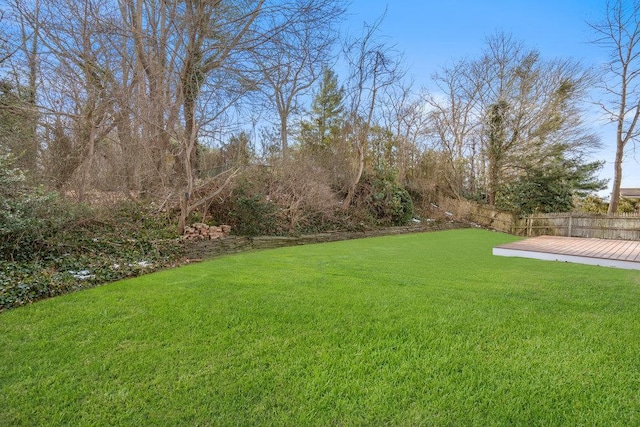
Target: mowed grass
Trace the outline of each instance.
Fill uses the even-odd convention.
[[[116,283],[41,302],[0,314],[0,425],[539,425],[640,425],[640,271],[491,256],[493,246],[516,238],[481,230],[456,230],[295,247],[230,256]]]

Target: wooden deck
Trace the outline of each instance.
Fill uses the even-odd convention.
[[[498,246],[493,249],[493,254],[499,256],[521,257],[596,265],[629,269],[640,269],[640,241],[614,240],[586,238],[547,236],[540,236]]]

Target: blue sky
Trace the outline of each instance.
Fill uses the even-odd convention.
[[[431,75],[442,67],[458,59],[479,56],[487,36],[499,30],[512,34],[528,47],[538,49],[544,58],[567,57],[579,60],[588,66],[602,64],[608,56],[602,48],[589,43],[592,34],[586,22],[598,21],[604,16],[605,0],[367,0],[352,0],[349,10],[350,15],[345,25],[345,31],[358,35],[364,22],[370,23],[387,11],[381,26],[381,33],[404,54],[405,63],[418,86],[429,87]],[[615,153],[615,129],[603,121],[594,123],[594,130],[601,136],[603,148],[592,155],[594,159],[605,160],[606,164],[600,175],[609,180],[613,177],[613,161]],[[633,152],[627,152],[622,187],[640,187],[640,162],[634,158]]]

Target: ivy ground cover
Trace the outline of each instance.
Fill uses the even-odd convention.
[[[234,255],[131,279],[35,303],[0,314],[0,425],[607,425],[636,425],[640,423],[640,279],[638,271],[491,256],[492,246],[516,239],[503,234],[468,229],[338,242]]]

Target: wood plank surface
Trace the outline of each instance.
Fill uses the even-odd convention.
[[[625,261],[640,262],[640,242],[635,241],[589,238],[566,237],[552,236],[539,236],[520,241],[497,246],[499,248],[515,250],[548,253],[584,257]]]

